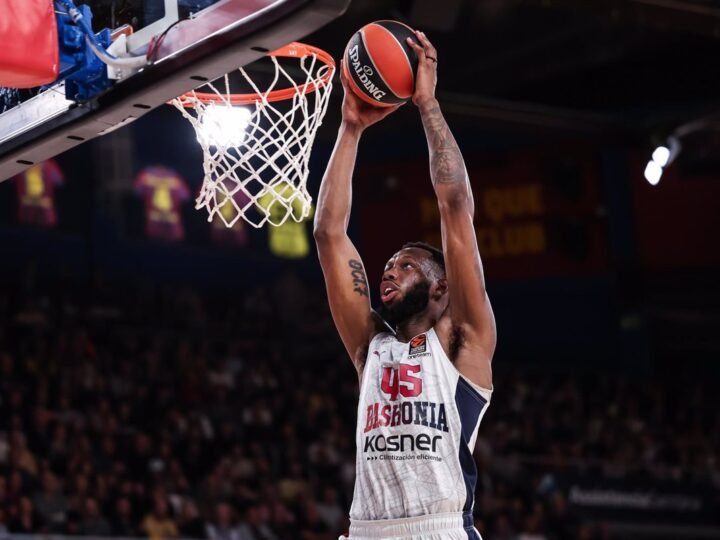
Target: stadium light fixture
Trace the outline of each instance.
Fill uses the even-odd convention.
[[[679,138],[673,135],[669,137],[665,145],[658,146],[653,152],[650,160],[647,164],[644,173],[645,178],[652,186],[657,185],[660,181],[665,168],[671,164],[678,155],[681,149]]]
[[[647,164],[644,172],[644,176],[647,182],[654,186],[658,184],[662,176],[663,172],[663,167],[659,165],[659,163],[651,159]]]
[[[670,155],[670,151],[667,147],[663,146],[658,146],[655,150],[652,155],[652,161],[656,163],[661,167],[665,167],[667,165]]]
[[[210,146],[219,146],[223,147],[232,146],[238,146],[242,144],[247,134],[246,130],[252,115],[250,109],[243,107],[222,107],[209,104],[206,115],[201,123],[198,135],[205,138]]]

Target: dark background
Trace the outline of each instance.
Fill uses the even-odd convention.
[[[720,347],[720,124],[715,121],[720,113],[720,1],[563,1],[384,0],[353,3],[345,15],[305,40],[339,57],[349,36],[364,23],[383,18],[399,19],[425,32],[439,50],[438,98],[466,159],[476,201],[476,219],[490,295],[496,314],[499,340],[494,365],[499,376],[531,380],[535,375],[568,379],[611,377],[601,392],[609,393],[622,378],[667,385],[670,401],[686,402],[702,388],[718,383]],[[251,231],[249,246],[232,251],[211,246],[206,218],[186,203],[183,213],[187,239],[178,244],[152,242],[144,238],[141,203],[131,191],[132,180],[144,166],[159,164],[178,170],[195,193],[202,180],[202,155],[189,125],[170,106],[153,112],[134,124],[56,158],[65,173],[65,185],[57,190],[58,225],[52,231],[17,225],[14,181],[0,183],[0,269],[9,290],[22,290],[25,282],[72,284],[72,291],[96,290],[98,281],[131,287],[140,282],[149,287],[191,289],[207,299],[225,293],[239,303],[259,288],[271,290],[290,274],[323,303],[322,277],[314,253],[302,261],[287,261],[270,255],[265,231]],[[437,241],[439,229],[427,167],[427,151],[418,114],[411,103],[365,134],[359,150],[350,233],[366,264],[373,289],[385,260],[406,240]],[[648,184],[641,174],[653,149],[678,128],[699,120],[703,127],[682,138],[683,150],[656,187]],[[341,89],[338,81],[313,151],[309,187],[314,197],[339,124]],[[539,197],[541,210],[517,203],[528,190]],[[542,236],[541,245],[529,243],[527,230]],[[512,400],[504,388],[498,387],[496,401]],[[339,347],[331,332],[322,338]],[[545,381],[548,396],[553,394],[552,384]]]
[[[361,25],[378,18],[397,18],[427,32],[440,54],[438,95],[466,158],[477,201],[477,224],[487,232],[484,259],[501,329],[501,350],[553,343],[552,356],[565,356],[565,340],[579,340],[610,363],[621,358],[652,358],[654,367],[672,366],[674,354],[690,355],[689,362],[710,361],[718,351],[718,264],[720,141],[714,120],[720,80],[715,62],[720,48],[720,5],[713,2],[515,2],[450,0],[446,2],[354,2],[344,16],[305,40],[339,56],[349,35]],[[201,154],[190,127],[168,106],[124,130],[59,157],[68,182],[58,191],[59,239],[14,226],[12,182],[0,186],[6,269],[21,265],[28,254],[41,260],[58,255],[85,272],[135,272],[134,259],[150,257],[144,267],[164,276],[200,280],[209,272],[232,273],[242,257],[267,257],[263,232],[254,233],[247,254],[211,251],[205,219],[185,203],[186,242],[181,248],[144,243],[141,205],[130,192],[131,181],[146,165],[161,164],[175,168],[196,192],[201,180]],[[437,216],[433,216],[424,137],[417,113],[411,104],[366,133],[360,148],[352,232],[364,255],[373,283],[379,276],[379,268],[400,242],[416,238],[437,242]],[[702,118],[706,126],[683,139],[683,149],[658,186],[647,185],[641,174],[652,149],[678,127]],[[309,185],[315,194],[339,121],[340,88],[338,83],[313,153]],[[499,223],[486,214],[499,195],[506,202],[529,185],[542,195],[543,215],[504,215]],[[546,242],[541,252],[510,254],[492,247],[493,240],[529,226],[541,227]],[[182,264],[155,255],[168,249]],[[206,264],[207,257],[228,259],[224,264]],[[318,266],[308,260],[307,271],[312,274]]]

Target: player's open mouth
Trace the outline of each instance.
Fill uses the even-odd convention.
[[[399,293],[399,289],[393,284],[389,282],[382,282],[380,289],[381,296],[381,300],[384,304],[394,299]]]

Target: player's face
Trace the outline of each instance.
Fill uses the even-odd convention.
[[[380,296],[382,304],[382,314],[386,320],[392,324],[396,324],[421,311],[427,307],[429,300],[430,281],[427,274],[427,266],[428,262],[424,252],[416,248],[406,248],[393,255],[386,265],[383,274],[380,286]]]

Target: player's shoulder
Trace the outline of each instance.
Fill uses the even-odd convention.
[[[375,333],[370,340],[368,350],[368,354],[374,349],[380,348],[387,345],[392,343],[398,339],[393,332],[387,331],[380,331]]]

